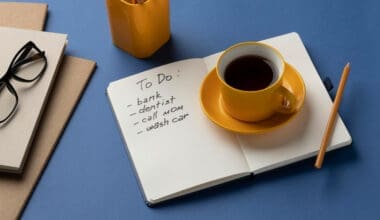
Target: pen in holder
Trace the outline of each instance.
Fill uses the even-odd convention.
[[[108,11],[109,21],[113,43],[118,47],[128,52],[138,58],[145,58],[150,56],[169,40],[170,36],[170,25],[169,0],[106,0]]]

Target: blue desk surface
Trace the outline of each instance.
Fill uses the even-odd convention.
[[[267,0],[213,1],[195,0],[187,1],[171,0],[171,18],[172,40],[151,58],[143,60],[134,58],[113,46],[109,31],[107,13],[104,0],[91,1],[71,0],[58,1],[45,0],[50,5],[46,31],[69,33],[67,54],[97,60],[98,67],[67,127],[23,214],[24,219],[215,219],[370,219],[380,215],[380,148],[379,144],[380,124],[379,114],[380,106],[379,88],[380,78],[379,70],[380,54],[380,2],[375,0],[362,1],[352,0],[320,1],[309,0],[299,1],[293,0],[281,1]],[[264,39],[292,31],[300,34],[322,78],[328,76],[338,85],[342,67],[351,60],[352,68],[340,112],[354,140],[352,146],[328,154],[322,170],[315,170],[311,159],[252,178],[244,179],[210,189],[149,209],[143,202],[131,164],[126,154],[122,139],[105,93],[108,82],[163,64],[182,59],[205,56],[220,51],[233,44],[242,41]]]

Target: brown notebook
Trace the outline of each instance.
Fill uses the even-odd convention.
[[[0,2],[0,26],[4,26],[11,27],[28,29],[37,30],[43,30],[47,13],[47,8],[48,8],[47,4],[39,3],[27,3],[5,2]]]
[[[75,57],[65,56],[57,76],[40,123],[33,143],[30,149],[30,153],[27,159],[22,175],[0,174],[0,219],[5,220],[19,218],[33,190],[57,143],[86,85],[96,66],[95,62]],[[42,30],[47,11],[47,4],[23,3],[0,3],[0,25],[12,26],[20,28],[27,28],[37,30]],[[7,13],[12,15],[6,17]]]

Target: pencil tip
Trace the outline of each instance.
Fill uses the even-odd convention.
[[[351,65],[349,61],[346,65],[346,67],[351,67],[349,66]]]

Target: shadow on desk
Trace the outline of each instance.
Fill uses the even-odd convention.
[[[137,58],[135,58],[135,59],[140,61],[151,68],[163,65],[177,61],[189,58],[192,58],[187,56],[187,51],[185,51],[185,45],[183,45],[187,42],[181,42],[179,38],[178,40],[174,34],[172,34],[170,39],[150,57],[141,59]],[[133,56],[119,48],[115,47],[119,50],[118,56],[123,60],[127,60],[131,58]]]

